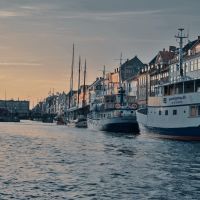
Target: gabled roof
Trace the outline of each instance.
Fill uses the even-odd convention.
[[[151,65],[155,64],[157,56],[157,54],[149,63],[149,65]]]
[[[104,80],[102,79],[104,78],[100,77],[98,78],[90,85],[87,87],[89,88],[100,83],[100,82]]]
[[[124,63],[122,64],[122,68],[125,68],[123,67],[130,65],[139,67],[137,66],[141,66],[140,67],[144,66],[143,62],[136,56],[134,57],[130,60],[128,60]]]
[[[149,65],[153,65],[157,63],[158,61],[159,55],[161,57],[162,61],[163,62],[167,62],[172,59],[173,59],[173,58],[175,54],[174,52],[163,50],[164,51],[159,51],[157,55],[149,62]]]
[[[163,62],[167,62],[173,58],[175,54],[174,52],[166,51],[160,51],[159,54],[161,57]]]
[[[183,51],[186,52],[194,46],[198,41],[198,39],[197,39],[193,41],[190,41],[184,46]]]

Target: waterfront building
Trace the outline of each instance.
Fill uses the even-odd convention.
[[[146,107],[148,99],[150,88],[149,89],[150,83],[150,78],[148,70],[148,66],[147,65],[143,67],[140,72],[138,76],[137,77],[137,102],[140,108],[141,107]]]
[[[154,96],[156,91],[155,92],[155,88],[160,84],[163,84],[168,82],[169,80],[169,65],[170,61],[174,58],[176,49],[176,47],[170,46],[168,51],[164,49],[161,51],[159,51],[157,55],[150,61],[149,66],[150,85],[150,96]]]
[[[88,102],[89,103],[93,102],[96,98],[97,97],[101,96],[102,94],[103,96],[103,78],[101,77],[100,77],[96,78],[96,80],[88,87],[88,91],[89,95]]]
[[[183,73],[185,78],[188,79],[198,79],[200,76],[200,36],[198,36],[198,38],[196,40],[192,41],[190,41],[184,46],[183,51]],[[176,55],[170,62],[170,71],[169,69],[170,82],[176,82],[181,80],[181,73],[179,65],[178,53]]]
[[[67,96],[65,92],[61,93],[57,93],[56,104],[56,113],[58,116],[63,115],[66,113],[67,106],[66,108],[67,102]]]
[[[136,56],[130,60],[128,60],[124,63],[121,66],[121,76],[122,82],[138,74],[140,70],[144,67],[144,63]]]
[[[18,100],[0,100],[0,108],[5,109],[7,109],[11,114],[14,113],[12,114],[16,114],[20,117],[19,118],[23,119],[27,119],[29,116],[29,101],[23,100],[22,101]]]
[[[117,94],[119,89],[119,70],[118,68],[114,70],[114,72],[107,73],[105,79],[105,84],[104,82],[105,86],[106,94]]]

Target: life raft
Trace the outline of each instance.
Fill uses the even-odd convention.
[[[137,110],[138,109],[138,105],[135,103],[131,104],[130,103],[129,108],[130,108],[134,110]]]

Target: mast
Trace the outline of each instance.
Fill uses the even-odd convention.
[[[120,59],[119,74],[119,88],[120,100],[120,104],[122,107],[124,99],[124,97],[123,99],[124,95],[124,91],[122,85],[122,75],[121,71],[122,65],[122,54],[121,52]]]
[[[103,75],[103,95],[105,95],[105,66],[104,64]]]
[[[86,58],[85,60],[84,73],[84,79],[83,92],[83,108],[85,106],[86,102],[85,103],[86,89]]]
[[[79,103],[80,91],[80,77],[81,63],[81,58],[79,55],[79,64],[78,77],[78,105],[79,107]]]
[[[120,56],[120,60],[119,73],[119,86],[121,89],[122,85],[122,76],[121,72],[122,62],[122,52]]]
[[[73,89],[73,80],[74,66],[74,47],[75,49],[74,44],[73,42],[73,47],[72,60],[71,71],[70,84],[70,91],[74,90]]]
[[[70,109],[71,100],[73,93],[73,79],[74,65],[74,51],[75,47],[74,46],[75,46],[73,42],[73,46],[72,58],[71,73],[70,81],[70,85],[69,100],[69,106],[68,106]]]
[[[178,29],[179,31],[178,35],[175,36],[175,38],[179,39],[179,64],[180,72],[180,76],[183,77],[183,50],[182,52],[183,46],[183,39],[188,38],[187,36],[183,35],[184,28],[180,28]]]
[[[5,91],[5,108],[7,108],[7,97],[6,88]]]

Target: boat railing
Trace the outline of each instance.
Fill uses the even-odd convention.
[[[139,113],[147,115],[148,111],[148,109],[146,108],[142,108],[138,110]]]

